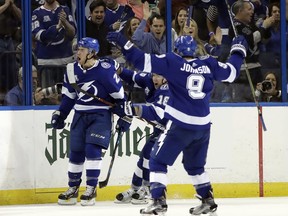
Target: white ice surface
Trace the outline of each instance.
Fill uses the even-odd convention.
[[[4,216],[75,216],[140,216],[139,210],[147,205],[117,204],[115,204],[111,201],[98,201],[95,206],[83,207],[78,203],[76,206],[60,206],[56,204],[23,205],[18,205],[0,206],[0,215]],[[280,197],[274,198],[234,198],[214,199],[218,205],[218,209],[217,212],[218,216],[288,216],[288,197]],[[193,206],[198,205],[199,201],[195,199],[187,199],[171,200],[167,199],[168,209],[166,216],[189,216],[189,209]]]

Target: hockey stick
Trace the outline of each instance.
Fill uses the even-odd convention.
[[[79,92],[83,92],[82,93],[91,97],[99,101],[100,101],[105,104],[112,107],[116,105],[103,99],[99,97],[84,90],[78,86],[75,79],[74,70],[74,64],[72,63],[68,63],[67,66],[67,74],[69,83],[73,88]]]
[[[247,64],[245,59],[244,58],[243,62],[246,74],[246,76],[247,76],[251,91],[252,91],[252,95],[257,108],[259,118],[260,118],[263,129],[265,131],[267,130],[266,125],[265,125],[262,113],[261,108],[257,99],[256,100],[255,90],[253,84],[248,68]],[[228,0],[225,0],[226,5],[227,7],[230,20],[235,36],[236,38],[238,35],[238,33],[235,27],[232,17],[230,5],[229,6]]]
[[[114,149],[112,155],[112,156],[109,167],[107,175],[105,180],[104,181],[100,181],[99,184],[99,188],[102,188],[107,186],[111,173],[114,162],[116,155],[117,149],[119,145],[120,141],[122,137],[123,133],[122,131],[118,131],[118,134]]]
[[[112,107],[116,105],[97,96],[86,91],[79,87],[76,82],[74,72],[74,64],[72,63],[68,63],[67,66],[67,74],[69,83],[73,88],[79,92],[83,92],[82,93],[91,97],[99,101],[100,101],[105,104]],[[159,124],[157,124],[153,122],[145,120],[142,118],[138,118],[141,120],[159,129],[163,130],[166,128],[164,127],[163,129],[163,126]],[[125,117],[121,118],[129,122],[131,119],[127,116],[123,116]],[[129,97],[130,99],[131,95],[129,92]]]
[[[119,19],[117,20],[121,22],[123,21],[123,20],[126,16],[129,9],[129,6],[126,4],[124,7],[124,8]]]
[[[190,28],[190,22],[192,18],[193,6],[191,6],[193,5],[189,6],[188,11],[188,16],[186,24],[188,28],[189,26]]]

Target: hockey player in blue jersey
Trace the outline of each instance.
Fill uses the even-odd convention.
[[[96,189],[101,169],[102,159],[102,149],[107,149],[110,141],[112,126],[112,116],[110,104],[125,102],[124,90],[120,79],[116,73],[115,65],[111,64],[104,60],[98,59],[97,54],[99,50],[99,44],[97,40],[92,38],[83,38],[78,42],[77,61],[67,65],[67,72],[65,73],[62,91],[62,100],[59,109],[53,113],[51,122],[54,129],[62,129],[65,125],[64,121],[72,109],[75,111],[70,129],[70,141],[69,164],[68,169],[69,189],[58,196],[58,204],[63,205],[69,205],[76,204],[83,170],[85,161],[86,173],[86,191],[80,196],[81,205],[95,205]],[[119,118],[116,128],[118,133],[127,131],[131,123]],[[91,95],[96,96],[99,100],[94,99]]]
[[[160,75],[148,73],[132,71],[124,68],[118,71],[120,78],[126,82],[130,86],[141,88],[145,89],[145,97],[147,104],[145,105],[141,104],[133,105],[134,113],[137,116],[154,124],[152,135],[148,139],[141,151],[137,165],[132,178],[131,187],[127,190],[121,193],[117,194],[116,198],[115,203],[127,203],[131,202],[133,204],[147,204],[149,200],[150,196],[150,192],[149,173],[149,162],[151,150],[159,135],[162,131],[168,120],[164,118],[164,112],[165,106],[169,99],[169,88],[164,77]]]
[[[191,215],[212,214],[217,210],[217,205],[214,201],[212,189],[208,174],[205,170],[205,166],[210,136],[210,127],[211,123],[209,102],[214,80],[232,82],[239,76],[240,67],[246,54],[247,43],[243,36],[239,36],[233,40],[230,52],[231,56],[226,63],[219,62],[211,56],[194,57],[197,44],[191,36],[182,36],[177,39],[175,43],[176,53],[173,52],[162,55],[147,54],[133,46],[133,42],[128,41],[120,33],[110,32],[107,37],[108,40],[117,44],[122,47],[122,51],[128,61],[132,62],[137,69],[147,72],[156,72],[165,77],[168,81],[170,93],[170,98],[165,108],[165,117],[169,119],[165,130],[159,137],[157,147],[153,148],[149,162],[150,172],[150,188],[153,202],[145,208],[140,210],[141,215],[164,215],[167,210],[166,196],[165,195],[168,182],[167,177],[167,165],[171,166],[182,151],[183,155],[182,163],[196,190],[197,196],[201,201],[200,205],[190,209]]]

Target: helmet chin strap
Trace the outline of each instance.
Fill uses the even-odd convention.
[[[84,63],[82,67],[84,68],[84,66],[87,62],[89,60],[93,58],[93,56],[90,58],[88,58],[89,53],[90,54],[89,52],[86,56],[85,62]]]

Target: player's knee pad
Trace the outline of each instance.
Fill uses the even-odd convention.
[[[144,158],[142,157],[140,157],[137,163],[137,166],[141,169],[143,169],[143,162]]]
[[[71,151],[69,157],[69,161],[75,164],[79,164],[84,163],[85,159],[85,152],[83,151]]]
[[[149,164],[150,172],[162,172],[167,173],[167,165],[160,163],[158,161],[151,157],[149,161]]]
[[[85,147],[86,158],[101,158],[102,152],[102,148],[99,146],[95,144],[93,144],[87,143]]]
[[[190,176],[194,176],[203,174],[205,171],[204,167],[198,168],[200,167],[186,167],[184,164],[184,168]]]
[[[151,152],[154,145],[154,142],[152,140],[148,140],[150,141],[146,142],[141,152],[141,155],[146,158],[149,159],[150,157]]]

